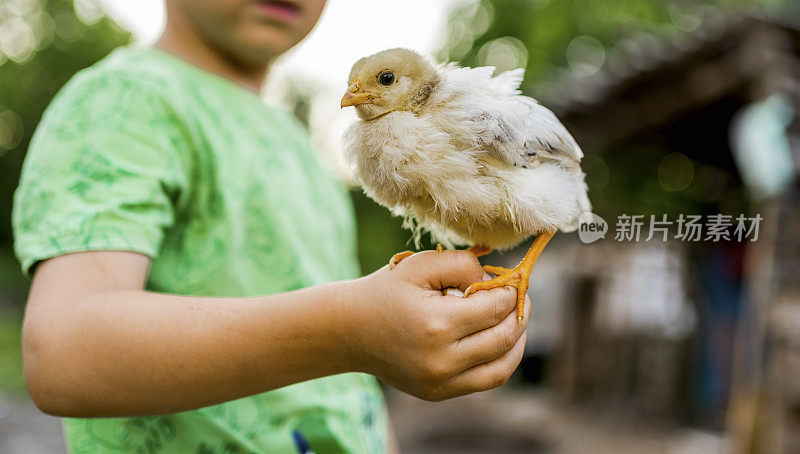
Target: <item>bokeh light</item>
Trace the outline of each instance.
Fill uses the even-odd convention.
[[[12,16],[4,20],[0,25],[0,50],[10,59],[17,62],[25,62],[33,53],[37,44],[35,35],[32,29],[28,23],[24,18],[17,16]]]
[[[670,3],[668,7],[668,13],[673,24],[680,30],[686,32],[690,32],[698,28],[702,22],[702,21],[695,11],[690,10],[691,3]]]
[[[84,27],[74,15],[69,12],[63,11],[54,16],[53,19],[55,26],[56,33],[65,43],[73,43],[81,39],[85,31]]]
[[[642,0],[604,0],[604,3],[612,20],[620,23],[631,22],[637,17],[642,7]]]
[[[660,162],[658,168],[658,182],[664,190],[672,192],[680,191],[688,187],[692,182],[694,175],[694,167],[690,159],[682,153],[677,152],[673,152],[664,157]]]
[[[23,133],[23,124],[21,119],[18,114],[11,110],[0,111],[0,155],[4,154],[7,151],[16,147],[22,139]]]
[[[451,58],[457,60],[461,58],[472,49],[475,38],[486,32],[494,19],[494,9],[490,3],[473,0],[465,3],[459,7],[462,12],[456,16],[467,20],[455,20],[450,23],[450,28],[445,45],[449,52]]]
[[[490,41],[484,44],[478,51],[478,61],[483,66],[494,66],[498,72],[506,71],[526,66],[528,55],[526,47],[519,39],[507,36]]]
[[[567,48],[567,61],[571,69],[576,73],[582,76],[587,76],[595,73],[603,66],[606,56],[605,48],[599,40],[591,36],[583,35],[575,38],[571,40]]]
[[[102,19],[105,15],[105,11],[101,2],[97,0],[75,0],[74,6],[77,17],[83,22],[88,25],[92,25]]]

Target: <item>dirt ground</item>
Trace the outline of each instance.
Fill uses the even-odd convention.
[[[728,452],[721,437],[716,434],[645,420],[638,420],[609,409],[570,408],[545,392],[506,388],[437,403],[428,403],[398,392],[389,392],[390,412],[402,452],[408,454],[436,453],[441,454],[493,453],[636,454],[723,454]]]
[[[10,396],[0,392],[0,453],[7,454],[60,454],[65,452],[60,423],[58,418],[48,416],[40,412],[29,399],[22,396]]]
[[[638,421],[609,410],[571,408],[560,403],[546,392],[506,388],[438,403],[428,403],[390,389],[387,396],[392,420],[402,452],[406,454],[536,453],[593,454],[706,454],[727,453],[723,441],[718,435],[685,428],[654,424],[650,421]],[[0,454],[56,454],[65,453],[59,420],[40,413],[28,399],[0,394]]]

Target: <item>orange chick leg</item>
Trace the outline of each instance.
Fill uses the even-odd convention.
[[[476,257],[480,257],[488,254],[492,252],[492,248],[485,246],[473,246],[467,249],[467,250],[473,253]]]
[[[524,303],[526,294],[529,284],[529,278],[533,267],[536,261],[549,241],[554,235],[556,231],[549,231],[539,233],[523,259],[517,266],[510,270],[500,267],[484,266],[484,270],[498,275],[494,278],[488,281],[476,282],[470,285],[464,293],[464,298],[479,290],[487,290],[504,286],[514,286],[517,290],[517,314],[519,323],[522,324],[524,317]]]
[[[394,254],[389,261],[389,269],[393,269],[399,262],[415,253],[412,251],[404,251]],[[436,248],[437,252],[443,252],[445,249],[441,244],[437,244]]]
[[[503,267],[488,265],[483,265],[482,269],[488,273],[491,273],[496,275],[500,275],[508,273],[512,271],[511,269]]]

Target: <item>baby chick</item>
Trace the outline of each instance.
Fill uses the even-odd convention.
[[[391,49],[360,59],[352,68],[340,107],[355,106],[359,119],[345,132],[345,154],[368,196],[397,214],[405,216],[404,226],[413,229],[417,242],[423,229],[430,230],[433,239],[447,245],[468,244],[478,256],[495,249],[509,249],[536,233],[535,241],[522,261],[513,269],[485,266],[486,271],[498,275],[493,279],[472,284],[464,294],[507,285],[517,287],[518,317],[522,324],[524,301],[533,264],[557,229],[575,230],[580,213],[591,210],[580,164],[583,152],[553,113],[518,90],[524,70],[508,71],[493,77],[494,67],[465,68],[454,65],[434,66],[416,52],[406,49]],[[392,258],[390,267],[412,253],[407,251]]]

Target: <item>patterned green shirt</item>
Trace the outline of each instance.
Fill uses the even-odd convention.
[[[241,297],[270,294],[358,276],[352,208],[345,191],[325,173],[316,160],[303,127],[289,113],[264,105],[257,95],[158,49],[119,49],[99,63],[75,76],[51,103],[33,139],[16,194],[13,218],[16,252],[26,274],[40,260],[72,252],[92,250],[123,250],[140,252],[153,258],[146,285],[148,290],[185,295]],[[148,417],[63,420],[69,451],[79,453],[126,452],[139,453],[384,452],[387,422],[383,399],[375,378],[361,374],[344,374],[305,382],[258,395],[184,413]]]

